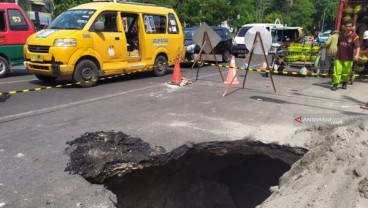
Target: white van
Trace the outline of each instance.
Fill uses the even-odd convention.
[[[233,45],[233,49],[232,51],[234,56],[238,56],[239,54],[243,54],[247,53],[248,50],[245,45],[244,41],[244,37],[246,33],[247,33],[249,29],[256,26],[260,27],[264,27],[273,34],[274,34],[272,38],[275,42],[280,39],[282,39],[282,37],[276,37],[278,33],[273,33],[271,32],[277,29],[281,29],[284,28],[284,25],[277,23],[255,23],[253,24],[247,24],[243,25],[239,31],[234,39]]]

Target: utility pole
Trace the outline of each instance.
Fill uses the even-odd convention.
[[[321,30],[323,33],[324,29],[324,24],[325,20],[326,10],[327,10],[329,6],[337,4],[337,2],[331,2],[328,4],[327,5],[324,10],[322,18],[322,23]]]
[[[256,4],[256,21],[258,22],[262,22],[263,20],[263,0],[255,0],[257,1]]]

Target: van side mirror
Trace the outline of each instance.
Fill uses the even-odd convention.
[[[99,32],[104,30],[105,29],[104,24],[102,21],[98,21],[96,22],[95,22],[93,27],[96,32]]]

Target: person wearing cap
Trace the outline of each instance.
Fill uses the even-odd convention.
[[[331,34],[327,40],[324,45],[327,49],[327,59],[326,59],[328,63],[328,69],[329,69],[328,73],[331,74],[331,72],[333,69],[333,62],[334,62],[337,51],[337,45],[339,37],[339,31],[337,30],[335,30],[331,32]]]
[[[368,54],[368,30],[366,30],[363,35],[363,39],[361,47],[361,54]],[[368,110],[368,101],[367,103],[360,106],[363,109]]]
[[[347,90],[347,83],[349,80],[352,69],[353,64],[353,60],[358,60],[360,51],[360,45],[359,36],[354,32],[353,21],[346,21],[344,25],[344,32],[339,35],[337,46],[337,51],[336,58],[334,62],[334,73],[332,77],[332,90],[337,90],[337,86],[342,82],[342,88]]]
[[[363,39],[361,47],[361,51],[359,51],[363,54],[367,54],[368,52],[368,30],[366,31],[365,31],[363,35]]]

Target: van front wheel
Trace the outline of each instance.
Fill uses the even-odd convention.
[[[153,73],[157,76],[162,76],[166,74],[168,66],[168,61],[166,57],[162,55],[158,55],[160,56],[157,56],[155,61],[153,69]]]
[[[89,60],[82,60],[76,65],[73,76],[73,80],[81,87],[89,87],[94,86],[97,82],[98,77],[99,79],[98,70],[98,69],[96,65],[93,61]]]
[[[4,58],[0,56],[0,78],[4,77],[8,74],[9,74],[10,71],[10,67],[8,61]]]

